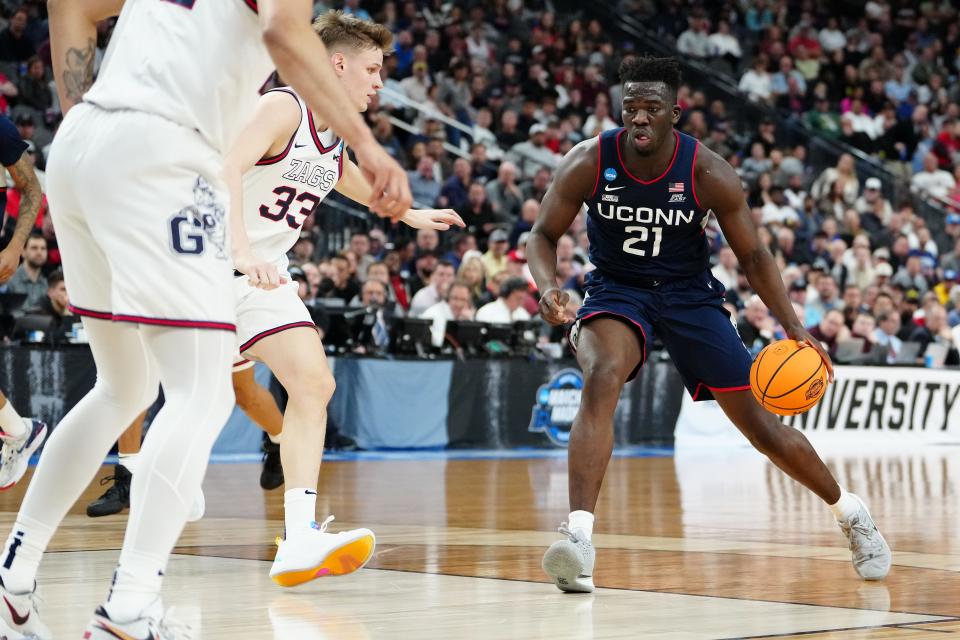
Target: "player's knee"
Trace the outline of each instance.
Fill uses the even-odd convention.
[[[325,408],[334,394],[336,387],[335,379],[329,369],[325,367],[318,367],[294,376],[294,382],[285,386],[288,393],[290,402],[300,403],[308,403],[316,405],[321,409]]]
[[[634,364],[627,363],[623,357],[611,357],[609,358],[596,358],[582,364],[585,386],[595,389],[609,389],[619,397],[620,387],[625,381]]]

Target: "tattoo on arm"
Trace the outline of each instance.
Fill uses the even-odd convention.
[[[21,196],[17,221],[10,245],[20,248],[24,246],[29,235],[34,226],[42,201],[42,192],[34,170],[22,156],[17,163],[7,168]]]
[[[63,73],[63,86],[66,93],[66,99],[71,102],[79,102],[83,95],[92,85],[95,54],[96,48],[94,39],[90,38],[86,46],[82,48],[71,47],[67,51],[65,57],[65,69]]]

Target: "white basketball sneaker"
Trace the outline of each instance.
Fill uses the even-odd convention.
[[[45,441],[49,432],[47,425],[41,421],[24,418],[27,429],[24,435],[18,439],[4,434],[0,436],[2,447],[0,451],[0,491],[10,489],[22,478],[28,467],[30,457]]]
[[[35,591],[23,593],[13,593],[8,590],[0,579],[0,634],[0,638],[11,640],[49,640],[53,637],[49,628],[41,621],[38,606],[38,598]]]
[[[164,612],[159,598],[147,610],[141,613],[139,618],[125,623],[121,623],[113,620],[103,606],[97,609],[83,636],[83,640],[191,640],[192,636],[190,627],[172,620]]]
[[[855,514],[843,521],[837,522],[849,542],[849,548],[852,554],[852,563],[859,576],[866,580],[881,580],[889,573],[892,562],[892,554],[890,548],[876,526],[864,502],[857,496],[850,494],[859,504],[859,509]]]
[[[589,593],[595,590],[592,576],[595,560],[595,550],[592,543],[583,531],[579,529],[571,531],[565,521],[559,528],[560,533],[566,535],[568,539],[557,541],[548,548],[542,560],[542,568],[554,581],[555,585],[562,591],[571,592]]]
[[[292,539],[277,539],[278,550],[269,575],[278,584],[285,587],[292,587],[325,576],[336,576],[350,574],[363,567],[371,558],[375,549],[375,537],[373,532],[365,528],[355,529],[334,534],[326,532],[327,527],[335,518],[331,515],[322,524],[312,523],[312,530],[300,532]]]

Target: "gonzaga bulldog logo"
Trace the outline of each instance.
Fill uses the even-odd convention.
[[[211,186],[202,176],[198,176],[193,188],[194,204],[184,207],[170,219],[171,245],[175,252],[186,255],[202,255],[206,249],[206,242],[211,243],[216,250],[217,259],[226,259],[227,228],[225,222],[226,213],[224,206],[217,201],[217,194]]]
[[[533,408],[529,431],[545,433],[552,443],[558,446],[567,446],[571,427],[580,405],[583,382],[582,373],[576,369],[568,368],[555,373],[547,383],[539,387],[535,404]]]

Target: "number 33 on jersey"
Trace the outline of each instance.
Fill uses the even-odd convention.
[[[301,112],[300,124],[283,151],[272,157],[263,158],[244,177],[244,223],[254,252],[260,256],[284,256],[280,269],[286,269],[286,254],[299,238],[299,231],[305,220],[334,188],[342,176],[344,144],[332,130],[317,132],[311,112],[301,98],[287,87],[273,90],[287,93],[298,102]]]

